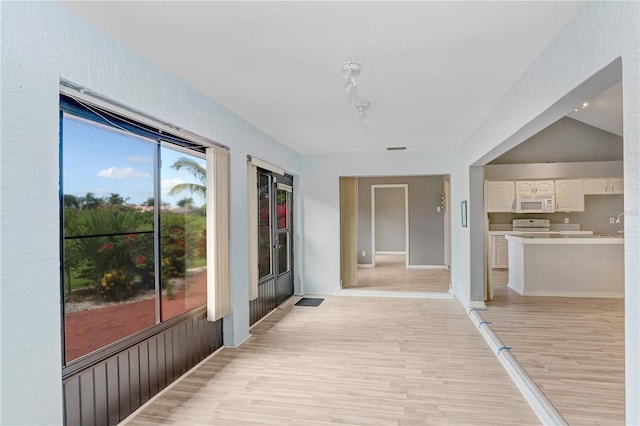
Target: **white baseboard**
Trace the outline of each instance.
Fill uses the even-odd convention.
[[[442,270],[446,270],[449,268],[445,265],[409,265],[409,269],[431,269]]]
[[[360,268],[373,268],[376,266],[373,264],[358,264],[357,267]]]
[[[406,255],[406,252],[404,251],[397,252],[395,251],[376,251],[375,254],[378,255]]]
[[[470,301],[468,305],[465,307],[470,308],[486,308],[485,302],[483,301]]]
[[[454,300],[455,296],[448,292],[417,292],[403,291],[381,290],[375,290],[359,289],[356,287],[345,289],[340,289],[333,294],[337,296],[360,297],[387,297],[400,298],[441,299]]]
[[[624,292],[593,292],[585,291],[587,292],[577,291],[525,291],[524,296],[539,296],[554,297],[595,298],[624,298],[625,295]]]

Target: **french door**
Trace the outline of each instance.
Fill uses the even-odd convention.
[[[294,294],[293,278],[292,209],[293,194],[292,177],[287,175],[281,176],[258,168],[258,260],[259,286],[274,286],[273,294],[275,307]]]

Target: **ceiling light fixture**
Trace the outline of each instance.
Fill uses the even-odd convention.
[[[588,102],[584,102],[579,108],[574,108],[574,111],[577,112],[580,110],[586,109],[589,105],[589,103]]]
[[[351,62],[350,61],[342,65],[342,77],[348,80],[347,84],[345,87],[345,91],[349,92],[352,89],[358,86],[360,82],[357,82],[355,78],[359,76],[361,67],[360,64]]]

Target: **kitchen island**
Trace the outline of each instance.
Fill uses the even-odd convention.
[[[520,235],[505,235],[508,241],[509,287],[520,294],[527,296],[599,297],[624,298],[624,237],[615,235],[545,235],[524,233]]]

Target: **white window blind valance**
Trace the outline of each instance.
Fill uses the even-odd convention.
[[[216,321],[230,313],[229,243],[229,152],[208,147],[206,151],[207,167],[207,218],[207,317],[209,321]]]
[[[247,166],[248,198],[248,211],[249,255],[249,301],[254,300],[258,298],[258,284],[259,280],[258,257],[258,214],[257,167],[250,162]]]
[[[248,158],[251,165],[270,171],[284,177],[284,169],[265,161],[252,156],[249,156]]]

